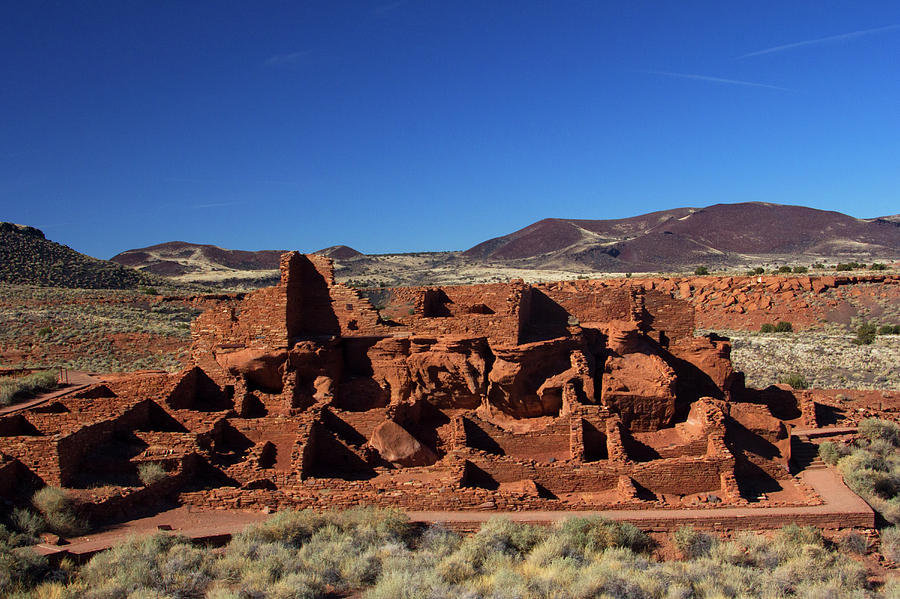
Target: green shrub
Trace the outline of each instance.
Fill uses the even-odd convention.
[[[887,265],[880,263],[872,263],[869,270],[873,270],[882,271],[887,269]]]
[[[837,464],[840,459],[850,454],[850,449],[842,444],[837,444],[830,441],[822,442],[818,447],[818,454],[825,463],[833,466]]]
[[[70,536],[82,534],[87,530],[87,523],[77,514],[77,507],[69,494],[64,490],[57,487],[47,486],[36,492],[32,498],[33,505],[42,515],[51,531],[64,536]]]
[[[7,405],[33,397],[38,394],[57,388],[57,375],[51,371],[38,371],[25,376],[17,377],[0,377],[0,406]]]
[[[880,547],[882,555],[891,560],[896,562],[900,562],[900,527],[892,526],[882,530],[880,536]]]
[[[47,528],[47,524],[42,516],[26,508],[17,508],[12,511],[11,521],[14,527],[21,532],[32,537],[36,537]]]
[[[756,267],[750,272],[755,275],[761,275],[765,273],[765,269],[762,267]]]
[[[850,531],[838,538],[838,545],[842,550],[859,555],[865,555],[868,551],[870,544],[868,538],[864,535],[854,531]]]
[[[775,326],[775,332],[793,332],[792,323],[784,321],[779,321]]]
[[[149,486],[166,478],[168,475],[167,473],[161,464],[154,462],[142,462],[137,468],[139,478],[145,486]]]
[[[563,520],[556,528],[556,533],[574,545],[580,551],[589,552],[612,548],[625,548],[639,552],[648,550],[652,545],[652,539],[635,526],[626,522],[621,522],[599,517],[574,517]]]
[[[673,543],[681,555],[687,559],[692,559],[708,555],[713,545],[713,538],[708,534],[697,531],[691,526],[682,526],[673,535]]]
[[[896,523],[900,522],[900,459],[896,447],[898,431],[895,424],[875,419],[868,419],[860,423],[860,437],[855,443],[858,447],[849,455],[839,460],[838,467],[847,485],[864,499],[889,522]]]
[[[577,518],[544,528],[495,519],[485,524],[478,533],[464,538],[435,526],[414,534],[402,520],[381,510],[359,510],[350,515],[330,511],[315,519],[308,513],[292,512],[260,536],[261,524],[254,534],[237,535],[221,552],[193,546],[184,539],[163,534],[131,540],[97,555],[77,572],[53,571],[30,550],[14,553],[6,540],[11,534],[0,529],[0,596],[16,599],[277,599],[305,599],[352,596],[368,599],[586,599],[590,597],[649,599],[700,597],[845,597],[858,599],[881,596],[867,587],[865,567],[826,544],[819,530],[790,525],[771,536],[746,532],[720,543],[686,526],[673,534],[676,547],[697,557],[662,562],[644,551],[650,539],[632,526],[598,518]],[[886,555],[900,553],[900,536],[888,528],[881,534],[881,550]],[[844,551],[865,550],[865,536],[839,540]],[[281,540],[271,540],[278,533],[285,533]]]
[[[835,271],[848,271],[861,268],[864,268],[865,265],[854,261],[849,263],[838,263],[835,267]]]
[[[900,325],[883,325],[877,329],[877,335],[896,335],[900,334]]]
[[[778,535],[779,539],[791,545],[799,546],[808,545],[818,546],[820,547],[824,546],[824,537],[820,529],[810,526],[799,526],[796,524],[789,524],[780,529]]]
[[[765,323],[761,325],[760,330],[761,333],[771,333],[775,332],[775,325],[774,325],[770,323]]]
[[[777,269],[777,272],[781,274],[791,273],[792,271],[791,267],[784,265],[786,266],[782,266]]]
[[[91,590],[85,597],[124,597],[137,590],[154,591],[164,596],[181,597],[202,597],[204,591],[213,579],[212,556],[208,550],[191,545],[186,539],[161,533],[152,536],[129,540],[95,556],[80,571],[76,580]]]
[[[820,270],[825,268],[825,265],[821,263],[814,263],[812,266],[812,268]]]
[[[865,345],[872,344],[875,340],[877,332],[876,325],[869,323],[863,323],[857,330],[857,334],[856,338],[852,340],[852,343],[859,345]]]
[[[708,275],[709,271],[707,267],[705,266],[699,266],[695,268],[694,274],[700,276]]]
[[[477,533],[464,539],[456,554],[478,571],[492,556],[497,555],[521,559],[545,538],[546,530],[541,527],[516,524],[507,519],[494,517],[483,524]]]
[[[861,421],[858,426],[858,432],[861,437],[871,443],[880,440],[886,441],[895,447],[900,446],[900,425],[894,422],[882,419],[873,418],[869,418]]]
[[[792,268],[793,273],[799,274],[803,274],[808,272],[808,268],[804,266],[796,266]]]
[[[803,375],[796,373],[791,373],[778,378],[780,383],[789,385],[793,389],[799,390],[808,389],[808,383]]]
[[[321,529],[330,526],[347,533],[352,533],[359,529],[364,529],[386,538],[405,539],[411,532],[412,528],[408,518],[403,512],[393,509],[379,509],[367,507],[360,507],[341,511],[317,512],[310,510],[279,512],[264,522],[247,528],[236,537],[247,543],[270,543],[277,542],[293,547],[299,547]]]
[[[15,593],[23,593],[42,580],[50,570],[49,565],[46,558],[38,555],[29,547],[18,546],[9,542],[10,538],[7,530],[3,529],[0,532],[0,597],[13,597]]]

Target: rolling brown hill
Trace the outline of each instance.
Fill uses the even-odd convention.
[[[251,251],[224,249],[213,245],[197,244],[180,241],[173,241],[142,248],[124,251],[111,258],[113,262],[143,271],[166,276],[173,277],[195,273],[199,275],[214,272],[222,273],[252,271],[270,271],[278,269],[282,250],[271,250]]]
[[[111,258],[113,262],[145,272],[186,281],[209,283],[227,282],[233,284],[243,281],[250,283],[271,284],[273,278],[277,279],[280,256],[285,250],[268,250],[250,251],[226,249],[213,245],[174,241],[141,248],[124,251]],[[316,253],[338,260],[351,260],[365,255],[343,244],[320,250]]]
[[[488,240],[464,252],[463,256],[488,262],[525,263],[532,267],[581,268],[620,270],[675,270],[690,264],[733,265],[791,258],[813,260],[883,258],[900,256],[900,223],[889,218],[859,219],[837,212],[766,203],[715,204],[706,208],[681,208],[616,220],[545,219],[508,235]]]
[[[338,260],[348,260],[364,256],[365,254],[345,245],[338,245],[322,249],[315,252],[314,253]]]
[[[861,220],[838,212],[766,203],[717,204],[704,208],[676,208],[622,219],[600,220],[547,218],[507,235],[488,240],[462,252],[424,252],[405,254],[365,255],[345,245],[332,246],[315,252],[335,259],[337,279],[361,286],[448,284],[477,281],[484,282],[520,277],[532,280],[547,280],[571,275],[610,272],[675,272],[689,270],[700,264],[715,268],[740,268],[770,264],[803,264],[900,259],[900,215]],[[280,250],[244,251],[183,242],[171,242],[120,253],[111,259],[120,264],[183,281],[226,286],[259,286],[277,281]]]
[[[16,284],[89,289],[132,289],[142,286],[153,286],[168,283],[164,279],[134,270],[112,262],[98,259],[82,254],[64,245],[48,240],[42,231],[32,227],[0,221],[0,282]]]

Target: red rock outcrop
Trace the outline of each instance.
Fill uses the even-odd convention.
[[[385,460],[399,466],[407,467],[431,465],[437,460],[437,456],[427,447],[423,445],[405,429],[392,420],[386,420],[375,428],[369,442]]]
[[[740,502],[735,473],[740,468],[759,476],[784,477],[790,443],[782,419],[809,419],[815,402],[801,400],[778,412],[783,399],[760,395],[742,408],[741,377],[733,372],[725,339],[693,337],[697,292],[711,300],[724,291],[667,279],[502,284],[389,290],[380,312],[355,290],[335,283],[329,259],[290,253],[281,258],[281,284],[239,297],[224,297],[192,324],[192,367],[176,375],[127,375],[62,401],[53,411],[32,410],[0,420],[0,493],[14,494],[11,476],[75,488],[95,513],[121,514],[166,498],[203,506],[338,507],[364,502],[428,509],[455,509],[491,503],[499,508],[579,508],[652,502],[665,506],[700,493]],[[162,463],[170,476],[149,491],[137,483],[137,466],[146,462]],[[729,449],[729,434],[751,440],[737,456]],[[96,489],[115,489],[99,496]]]

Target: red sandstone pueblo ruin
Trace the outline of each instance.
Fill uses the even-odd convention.
[[[353,289],[334,282],[330,259],[293,252],[281,256],[281,284],[237,297],[226,297],[192,323],[191,367],[176,375],[150,373],[115,376],[66,398],[0,418],[0,495],[19,502],[42,484],[72,488],[94,522],[125,517],[173,503],[212,507],[342,507],[363,503],[423,510],[482,510],[715,507],[738,504],[815,505],[820,499],[789,471],[792,427],[815,426],[815,406],[808,396],[773,387],[763,392],[744,388],[743,376],[731,369],[729,341],[714,336],[694,337],[694,310],[674,281],[622,279],[535,284],[517,282],[467,286],[392,289],[379,311]],[[139,464],[160,463],[169,475],[145,486],[137,478]]]

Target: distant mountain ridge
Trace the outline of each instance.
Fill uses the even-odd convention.
[[[165,280],[107,261],[94,258],[80,253],[68,247],[46,239],[43,232],[33,227],[0,221],[0,282],[16,284],[76,288],[107,289],[133,289],[142,285],[150,286],[166,282]]]
[[[110,261],[147,272],[170,277],[210,271],[255,271],[278,270],[281,250],[271,250],[251,251],[226,249],[207,244],[197,244],[181,241],[172,241],[142,248],[124,251],[112,257]]]
[[[465,257],[489,262],[526,263],[533,267],[651,270],[676,269],[687,265],[704,263],[725,265],[779,256],[816,257],[839,257],[900,256],[900,219],[889,217],[874,219],[859,219],[837,212],[802,207],[763,203],[716,204],[705,208],[684,208],[655,212],[630,218],[610,220],[545,219],[512,233],[483,242],[462,253]]]
[[[235,279],[258,279],[267,281],[277,274],[281,255],[285,250],[263,250],[253,251],[225,249],[211,244],[198,244],[181,241],[173,241],[122,252],[111,258],[113,262],[142,271],[168,277],[174,277],[201,282]],[[345,260],[363,256],[361,252],[344,245],[337,245],[314,252],[338,260]]]
[[[861,220],[838,212],[795,206],[755,202],[669,209],[622,219],[603,220],[546,218],[512,233],[484,241],[465,251],[367,255],[345,245],[334,245],[315,252],[335,259],[337,278],[363,286],[431,284],[438,280],[446,282],[488,281],[519,276],[535,278],[564,276],[573,273],[633,272],[683,272],[701,264],[713,268],[740,268],[768,264],[811,264],[815,262],[900,260],[900,215]],[[112,258],[117,263],[179,280],[222,285],[243,282],[251,286],[277,282],[280,250],[244,251],[178,241],[125,251]]]

